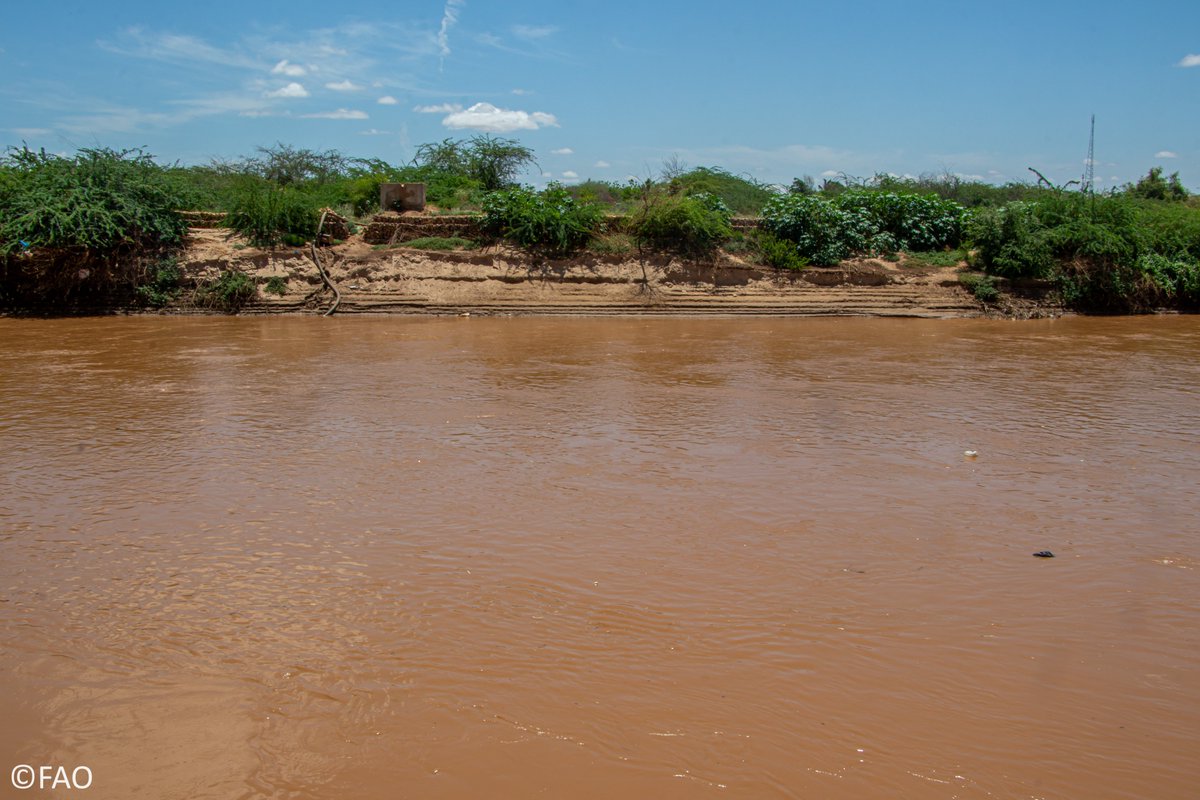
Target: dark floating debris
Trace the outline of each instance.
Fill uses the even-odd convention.
[[[1032,554],[1034,557],[1043,558],[1054,558],[1055,556],[1051,551],[1047,550],[1042,550],[1044,551],[1039,551]]]

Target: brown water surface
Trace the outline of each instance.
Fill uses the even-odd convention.
[[[0,322],[0,796],[73,797],[81,792],[15,791],[8,776],[14,764],[89,765],[93,798],[1196,798],[1200,780],[1200,318],[1177,317],[1029,322],[739,319],[110,319]]]

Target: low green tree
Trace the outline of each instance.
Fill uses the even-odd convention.
[[[1178,172],[1173,173],[1167,178],[1163,177],[1163,167],[1157,166],[1150,169],[1147,175],[1140,179],[1136,185],[1127,186],[1126,191],[1130,196],[1151,200],[1182,201],[1186,200],[1189,193],[1182,185]]]

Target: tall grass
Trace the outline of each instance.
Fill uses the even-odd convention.
[[[301,244],[315,237],[319,218],[319,199],[287,186],[279,186],[247,175],[239,183],[233,193],[225,225],[247,237],[255,246],[274,247],[282,243]]]

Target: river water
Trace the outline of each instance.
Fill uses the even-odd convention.
[[[76,797],[80,791],[15,791],[8,776],[16,764],[88,766],[91,798],[1157,798],[1196,798],[1200,776],[1200,318],[1178,317],[1015,322],[970,320],[334,318],[128,318],[0,322],[0,797]]]

